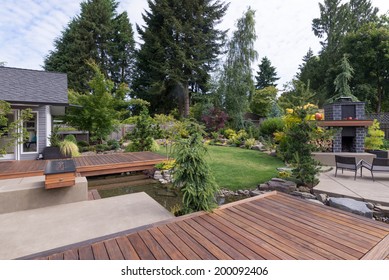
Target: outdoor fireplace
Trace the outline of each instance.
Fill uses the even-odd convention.
[[[334,137],[332,148],[332,152],[350,152],[363,153],[364,149],[366,128],[372,124],[372,120],[365,120],[365,102],[353,102],[350,97],[341,97],[333,103],[324,106],[324,112],[325,120],[320,122],[320,126],[338,128],[337,132]]]

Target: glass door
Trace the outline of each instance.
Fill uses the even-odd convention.
[[[9,132],[5,132],[0,138],[0,146],[1,148],[5,148],[6,152],[6,154],[1,157],[0,156],[0,160],[4,160],[4,159],[8,160],[12,160],[16,159],[17,151],[17,141],[11,137],[11,133]],[[8,121],[8,125],[16,120],[16,116],[17,112],[13,111],[7,115]]]

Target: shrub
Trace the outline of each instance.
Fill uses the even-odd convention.
[[[75,136],[71,134],[67,135],[64,139],[64,140],[73,142],[73,143],[77,144],[77,141]]]
[[[366,149],[375,150],[380,149],[383,145],[383,140],[385,135],[384,131],[380,130],[380,126],[379,122],[375,119],[372,125],[368,128],[368,132],[366,137],[365,138],[365,147]]]
[[[96,145],[95,146],[96,152],[101,152],[99,153],[110,150],[110,147],[106,144],[98,144]]]
[[[220,129],[224,128],[225,124],[226,123],[228,119],[228,115],[223,111],[218,108],[212,108],[210,111],[202,116],[202,120],[205,124],[206,130],[209,131],[216,131]]]
[[[256,140],[254,138],[250,138],[246,140],[244,144],[245,148],[247,149],[251,149],[255,144]]]
[[[59,147],[61,142],[58,132],[59,132],[59,128],[58,126],[54,126],[54,127],[50,136],[49,135],[50,146],[55,147]]]
[[[61,142],[60,141],[59,148],[60,146],[60,151],[64,156],[68,156],[73,157],[79,156],[79,151],[78,147],[74,142],[66,140],[65,140]]]
[[[120,149],[120,145],[118,141],[114,139],[110,139],[112,140],[108,140],[107,143],[107,144],[111,150],[116,150]]]
[[[156,168],[160,170],[169,170],[173,168],[175,164],[175,160],[167,160],[165,161],[164,161],[160,163],[155,165],[155,169]]]
[[[88,147],[89,145],[89,143],[85,141],[78,141],[77,144],[77,146],[82,147]]]
[[[261,135],[264,136],[268,136],[273,137],[273,134],[276,132],[282,132],[285,126],[284,120],[281,118],[268,118],[261,123],[259,130]]]
[[[132,141],[131,146],[131,150],[136,151],[150,151],[151,147],[153,144],[153,137],[154,133],[152,125],[153,119],[149,116],[147,108],[143,108],[138,118],[137,117],[136,125],[133,131],[129,135],[129,139]]]
[[[236,132],[232,129],[229,128],[229,129],[224,130],[224,136],[228,139],[232,139],[230,138],[236,135]]]

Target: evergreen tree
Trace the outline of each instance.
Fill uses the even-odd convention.
[[[180,189],[183,195],[183,203],[184,207],[183,211],[185,214],[198,211],[210,211],[217,206],[215,199],[215,196],[219,189],[212,175],[206,159],[207,149],[203,142],[203,139],[198,127],[191,125],[188,129],[190,133],[189,138],[180,140],[175,146],[175,164],[173,176],[174,176],[174,185]]]
[[[224,66],[223,74],[220,82],[221,90],[224,94],[225,106],[228,114],[232,119],[232,126],[236,129],[244,128],[243,115],[248,109],[250,99],[254,92],[255,88],[252,73],[251,65],[257,57],[257,53],[254,48],[254,44],[257,37],[255,30],[255,11],[249,8],[242,17],[237,22],[237,28],[228,44],[228,51],[227,60]]]
[[[256,82],[256,89],[263,89],[270,86],[277,87],[277,84],[274,83],[280,78],[278,76],[277,78],[277,73],[275,67],[271,65],[271,61],[266,57],[263,57],[259,66],[259,71],[257,71]]]
[[[183,1],[175,0],[148,0],[149,10],[142,15],[146,26],[136,26],[143,42],[138,53],[137,74],[134,84],[133,97],[141,98],[150,102],[152,113],[169,111],[178,105],[181,115],[186,117],[189,113],[190,98],[192,92],[206,92],[209,79],[209,72],[214,69],[218,56],[222,52],[221,48],[226,32],[218,30],[215,26],[223,17],[228,7],[224,2],[208,0]]]
[[[336,92],[341,96],[352,96],[352,94],[351,89],[349,84],[353,76],[354,72],[354,70],[350,64],[348,59],[346,55],[344,55],[340,63],[340,67],[341,71],[336,78],[334,82]]]
[[[383,17],[376,23],[367,23],[355,32],[349,33],[345,38],[342,50],[349,55],[350,63],[355,70],[354,77],[351,84],[354,90],[354,95],[367,102],[367,109],[371,111],[378,112],[389,110],[389,75],[388,71],[389,67],[389,18]]]
[[[121,83],[129,84],[131,81],[131,71],[134,61],[134,52],[135,42],[133,38],[133,31],[126,12],[118,15],[116,11],[118,5],[115,0],[85,0],[81,5],[81,13],[73,19],[62,33],[60,37],[55,40],[54,44],[54,48],[45,59],[44,64],[44,69],[48,71],[55,71],[67,73],[68,77],[69,88],[79,92],[89,92],[88,82],[94,74],[86,62],[91,59],[96,62],[106,77],[112,79],[116,87]]]
[[[307,63],[305,66],[311,68],[307,71],[300,71],[305,74],[309,71],[309,75],[300,78],[305,83],[310,81],[312,89],[317,93],[317,101],[321,104],[326,100],[333,97],[335,91],[335,87],[333,82],[338,74],[338,69],[337,64],[342,58],[344,52],[341,48],[348,33],[355,31],[367,22],[376,21],[378,9],[372,7],[371,0],[350,0],[347,4],[340,0],[324,0],[324,3],[319,3],[320,13],[320,17],[313,20],[312,25],[313,32],[318,38],[322,39],[321,43],[323,47],[317,60],[311,60],[312,63]]]

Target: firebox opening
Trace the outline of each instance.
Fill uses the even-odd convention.
[[[342,139],[342,152],[356,152],[355,141],[355,137],[349,136],[343,136]]]

